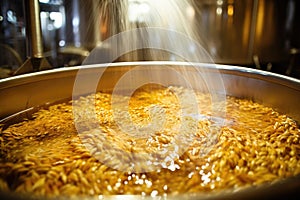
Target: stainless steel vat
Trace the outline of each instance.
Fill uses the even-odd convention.
[[[216,63],[237,64],[249,65],[259,61],[261,63],[279,63],[283,65],[288,63],[290,58],[290,50],[293,48],[299,48],[300,43],[298,35],[300,31],[297,23],[300,13],[300,3],[293,0],[286,1],[264,0],[243,1],[231,0],[206,0],[202,1],[194,1],[199,12],[196,13],[196,19],[195,26],[198,26],[198,34],[206,40],[206,48],[213,57]]]
[[[165,70],[166,66],[174,68],[182,68],[186,69],[187,73],[196,73],[195,69],[200,68],[204,69],[212,73],[221,73],[226,91],[227,95],[231,95],[237,97],[246,98],[271,106],[279,111],[288,115],[300,123],[300,111],[299,107],[300,93],[300,80],[267,72],[234,66],[196,63],[168,62],[129,62],[125,63],[104,64],[76,67],[64,68],[23,75],[0,80],[0,119],[4,119],[19,112],[50,102],[54,102],[72,97],[74,83],[78,70],[82,70],[85,77],[93,76],[100,72],[104,72],[98,88],[100,90],[112,90],[115,84],[124,73],[136,66],[143,66],[138,70],[146,70],[150,68],[156,70],[167,79],[169,77]],[[298,188],[300,187],[300,177],[296,176],[271,184],[265,184],[256,187],[239,190],[228,190],[217,193],[213,193],[173,196],[168,196],[168,198],[183,199],[224,199],[228,198],[235,199],[246,199],[274,197],[299,198]],[[7,194],[1,193],[1,197],[19,198],[13,194]],[[124,196],[124,198],[135,199],[139,199],[141,196]],[[191,84],[196,87],[198,83]],[[83,90],[86,85],[82,85]],[[135,77],[141,79],[144,77]],[[92,92],[87,90],[86,93]]]
[[[101,87],[105,89],[113,89],[114,85],[117,81],[126,71],[135,66],[144,66],[146,71],[147,66],[158,66],[157,70],[168,78],[168,74],[164,70],[164,66],[183,67],[187,69],[188,73],[195,73],[194,69],[187,67],[191,64],[186,64],[179,62],[162,62],[132,62],[94,65],[56,69],[47,71],[22,75],[0,80],[0,118],[3,118],[23,110],[49,102],[54,102],[63,99],[72,97],[72,91],[76,74],[79,69],[85,69],[87,76],[91,75],[98,71],[104,70],[108,66],[101,80],[102,82]],[[291,116],[296,120],[300,122],[300,112],[298,104],[300,97],[300,80],[276,74],[253,69],[226,65],[200,64],[196,63],[195,66],[214,71],[215,66],[222,75],[224,84],[227,94],[232,96],[250,98],[254,100],[276,108],[280,111]]]

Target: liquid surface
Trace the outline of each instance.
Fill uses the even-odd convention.
[[[174,194],[216,191],[269,183],[300,174],[300,131],[295,121],[286,116],[279,113],[270,108],[248,100],[231,97],[227,97],[225,122],[217,134],[217,142],[210,145],[210,150],[203,154],[203,149],[207,148],[209,127],[216,122],[215,118],[210,117],[212,109],[209,94],[196,93],[201,117],[188,119],[197,123],[197,131],[190,133],[194,136],[186,150],[175,159],[161,164],[159,169],[142,173],[138,173],[131,171],[126,172],[114,169],[124,165],[129,162],[122,152],[152,153],[157,151],[170,143],[174,137],[180,133],[180,126],[183,119],[180,114],[182,109],[175,94],[183,94],[190,92],[182,88],[168,87],[169,88],[143,89],[136,91],[132,97],[116,96],[116,107],[129,99],[129,111],[130,119],[123,119],[125,123],[132,123],[141,127],[151,122],[151,113],[148,108],[155,104],[164,109],[165,117],[163,129],[157,130],[153,134],[146,137],[133,137],[120,127],[115,119],[121,119],[123,115],[117,116],[113,113],[111,103],[111,94],[101,93],[81,98],[77,102],[76,106],[82,106],[82,113],[74,116],[71,103],[56,104],[46,109],[42,109],[35,113],[32,120],[26,120],[1,131],[0,138],[1,151],[0,166],[0,190],[46,196],[73,195],[106,195],[127,194],[148,195],[152,196]],[[96,101],[97,125],[102,129],[101,134],[92,127],[84,127],[87,123],[82,116],[89,115],[87,107],[93,102],[95,96]],[[107,152],[115,150],[114,145],[119,147],[116,157],[105,156]],[[74,118],[78,127],[85,131],[83,135],[79,136],[74,123]],[[161,110],[157,109],[152,114]]]

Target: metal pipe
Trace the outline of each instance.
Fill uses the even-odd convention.
[[[27,13],[27,17],[29,24],[27,24],[27,34],[29,46],[29,54],[28,56],[35,58],[42,58],[43,56],[43,45],[41,29],[40,14],[39,1],[37,0],[25,0],[24,2],[27,10],[26,15]]]

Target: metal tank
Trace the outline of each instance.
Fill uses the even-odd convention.
[[[96,90],[111,92],[114,90],[115,85],[124,74],[140,65],[139,71],[144,72],[150,69],[159,74],[167,80],[170,79],[168,67],[176,69],[185,69],[187,74],[192,75],[198,73],[197,69],[201,69],[213,74],[218,73],[222,74],[225,89],[227,95],[249,99],[271,107],[280,112],[292,117],[296,121],[300,122],[300,113],[298,104],[300,97],[300,80],[285,76],[259,70],[233,66],[196,63],[170,62],[127,62],[125,63],[101,64],[78,67],[62,68],[18,76],[0,80],[0,119],[0,124],[5,124],[7,119],[18,121],[22,120],[29,115],[22,115],[22,111],[26,111],[25,114],[32,113],[35,109],[42,105],[71,98],[77,74],[81,71],[82,78],[88,78],[92,77],[103,72],[99,86]],[[274,183],[268,183],[242,189],[238,190],[232,189],[202,193],[182,194],[168,196],[168,199],[236,199],[299,199],[300,175],[280,180]],[[30,199],[30,194],[19,194],[12,192],[0,192],[1,199],[23,199],[27,197]],[[119,195],[115,196],[103,196],[104,198],[112,199],[116,198],[121,199],[141,199],[139,195]],[[86,82],[79,87],[87,93],[95,92],[87,89],[90,83]],[[98,199],[98,196],[94,197],[89,196],[71,197],[77,199]],[[198,81],[194,80],[190,81],[191,86],[196,89]],[[128,84],[123,89],[131,90],[132,85]],[[134,77],[138,80],[143,80],[144,76]],[[154,199],[151,197],[142,197],[146,199]]]
[[[205,36],[206,42],[206,46],[209,52],[214,56],[217,63],[237,64],[248,65],[263,63],[277,63],[288,64],[291,56],[291,49],[295,48],[299,48],[300,43],[298,35],[300,31],[297,23],[300,13],[300,3],[292,0],[287,1],[265,0],[242,1],[232,0],[213,0],[197,1],[195,3],[199,11],[197,15],[197,22],[196,26],[200,26],[199,33]]]
[[[290,74],[299,68],[299,52],[300,42],[298,36],[300,32],[296,22],[299,17],[300,2],[293,0],[284,1],[270,0],[240,0],[187,0],[194,6],[190,8],[182,8],[190,18],[190,22],[201,39],[201,43],[213,57],[216,63],[225,64],[235,64],[263,68],[263,65],[270,63],[274,65],[278,64],[283,68],[280,72]],[[44,57],[49,58],[52,67],[57,67],[78,65],[94,47],[110,36],[122,30],[118,12],[120,12],[122,1],[108,0],[41,0],[39,3],[40,9],[42,41]],[[9,55],[9,60],[15,60],[19,65],[28,55],[24,55],[24,49],[32,49],[33,44],[27,42],[25,48],[25,35],[28,42],[33,35],[29,32],[24,33],[25,28],[34,22],[29,22],[25,17],[30,11],[23,8],[28,1],[20,0],[9,1],[1,0],[1,18],[0,22],[1,32],[1,45],[6,45],[17,52],[18,58]],[[17,13],[18,24],[23,31],[20,37],[16,35],[10,35],[14,42],[9,44],[6,32],[13,30],[6,25],[14,25],[6,19],[8,9],[7,5],[10,5],[10,9],[13,13]],[[54,25],[56,19],[50,13],[60,13],[60,26]],[[140,1],[126,0],[127,5],[134,4]],[[136,20],[137,27],[141,21]],[[270,66],[266,69],[272,71],[273,70]],[[14,69],[19,66],[14,65]]]

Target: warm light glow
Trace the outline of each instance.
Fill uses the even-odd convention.
[[[217,5],[222,5],[223,4],[223,0],[217,0]]]
[[[263,31],[265,27],[264,26],[264,20],[265,14],[264,9],[265,11],[265,5],[264,1],[259,1],[259,8],[257,16],[256,32],[258,37],[258,38],[262,38]]]
[[[243,34],[242,39],[242,43],[244,47],[248,46],[248,44],[250,36],[250,30],[249,32],[251,25],[252,10],[248,9],[246,9],[245,14],[243,29],[242,29],[243,31],[242,36]]]
[[[222,13],[222,8],[220,7],[219,6],[216,10],[216,14],[219,15],[223,14]]]
[[[189,19],[194,19],[195,15],[195,10],[192,6],[188,6],[186,9],[186,12]]]
[[[228,9],[227,10],[228,16],[233,16],[234,12],[234,6],[232,5],[228,5]]]

